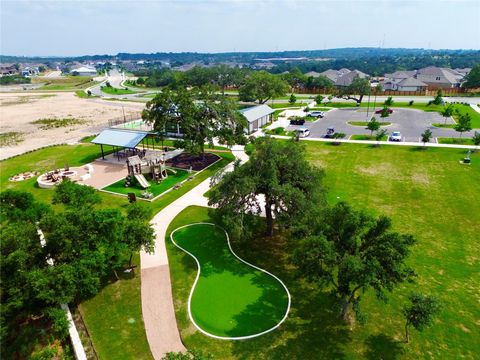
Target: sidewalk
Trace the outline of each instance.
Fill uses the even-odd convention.
[[[154,359],[161,359],[168,352],[187,351],[181,340],[176,321],[171,282],[165,240],[167,229],[172,220],[187,207],[194,205],[208,207],[208,199],[203,195],[210,189],[210,177],[191,190],[173,202],[155,215],[151,222],[155,231],[155,249],[153,254],[149,254],[141,250],[140,254],[141,264],[141,290],[142,312],[147,338]],[[236,145],[231,148],[234,155],[242,163],[248,160],[248,156],[244,151],[244,147]],[[224,169],[228,171],[233,170],[233,162]]]

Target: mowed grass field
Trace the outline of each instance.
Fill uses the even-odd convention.
[[[307,283],[297,276],[289,258],[295,246],[295,239],[288,239],[280,233],[268,240],[260,237],[252,241],[233,245],[235,252],[243,258],[275,274],[284,281],[292,296],[292,308],[286,321],[274,332],[251,340],[230,342],[211,339],[196,331],[187,316],[187,300],[189,291],[194,279],[196,266],[191,259],[167,242],[177,320],[183,341],[188,348],[210,352],[218,358],[267,359],[432,359],[476,359],[480,348],[480,284],[480,185],[480,153],[472,154],[472,165],[460,165],[459,160],[465,156],[466,150],[431,148],[425,151],[415,147],[384,146],[377,148],[368,145],[344,144],[340,146],[306,141],[307,156],[312,163],[325,169],[329,203],[346,200],[355,207],[364,209],[376,215],[385,214],[392,218],[395,230],[414,234],[417,242],[408,261],[418,273],[415,283],[403,285],[390,294],[388,304],[378,300],[371,290],[366,293],[361,305],[366,317],[366,325],[345,326],[338,318],[338,312],[327,289]],[[401,310],[412,290],[437,296],[442,304],[442,310],[431,327],[420,333],[413,330],[410,344],[404,343],[404,321]],[[169,227],[170,231],[179,226],[197,221],[209,221],[208,209],[191,207],[179,215]]]
[[[194,256],[200,264],[200,275],[194,289],[191,301],[191,310],[194,322],[203,330],[212,335],[223,337],[242,337],[255,335],[273,328],[281,321],[287,312],[288,302],[288,295],[282,284],[272,276],[244,263],[234,256],[228,246],[228,241],[225,231],[220,227],[210,224],[193,223],[186,227],[177,229],[172,235],[173,240],[177,246]]]

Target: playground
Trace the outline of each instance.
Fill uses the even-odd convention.
[[[258,267],[243,260],[233,252],[228,235],[224,230],[214,224],[206,223],[194,223],[176,229],[170,234],[171,241],[179,248],[191,256],[196,262],[198,271],[188,299],[188,311],[190,319],[200,332],[208,336],[224,340],[238,340],[256,337],[274,330],[286,319],[290,308],[290,295],[286,287],[278,277]]]

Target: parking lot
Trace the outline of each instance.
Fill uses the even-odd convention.
[[[371,110],[367,115],[367,109],[363,108],[347,108],[345,109],[333,109],[325,113],[325,117],[314,122],[306,122],[304,126],[310,130],[310,137],[317,138],[325,136],[327,127],[334,127],[336,132],[345,133],[347,139],[352,135],[370,135],[370,131],[362,126],[356,126],[350,125],[346,122],[353,121],[369,121],[373,115],[379,122],[389,122],[392,124],[381,128],[387,129],[389,135],[394,131],[400,131],[404,141],[411,142],[415,142],[420,140],[420,136],[427,128],[431,130],[433,135],[432,142],[435,142],[435,137],[458,137],[459,133],[452,129],[434,127],[431,123],[444,123],[446,119],[436,112],[428,112],[412,109],[393,109],[393,113],[388,118],[381,118],[379,114],[373,114]],[[447,118],[447,124],[453,124],[454,122],[451,118]],[[290,126],[286,129],[293,130],[300,126]],[[473,131],[469,133],[463,133],[465,137],[473,135]]]

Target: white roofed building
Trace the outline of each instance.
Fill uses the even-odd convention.
[[[260,105],[251,107],[240,110],[240,113],[245,117],[248,122],[248,129],[247,133],[250,134],[256,131],[261,127],[271,121],[271,114],[275,111],[267,105],[263,104],[264,105]]]
[[[82,66],[81,67],[75,68],[70,71],[71,74],[74,74],[80,76],[96,76],[97,72],[95,68],[92,67]]]

